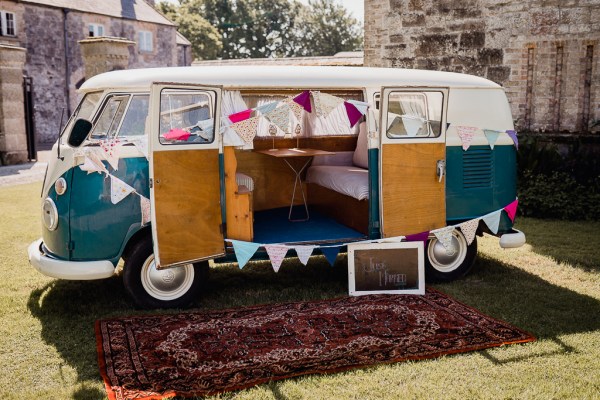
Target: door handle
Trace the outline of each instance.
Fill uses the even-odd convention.
[[[446,165],[446,161],[444,160],[437,160],[436,165],[436,175],[439,177],[438,182],[440,182],[441,183],[443,178],[445,174]]]

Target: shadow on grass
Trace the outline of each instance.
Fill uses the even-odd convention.
[[[569,347],[560,341],[560,335],[600,330],[600,319],[591,316],[600,315],[600,301],[565,288],[551,284],[518,268],[490,258],[481,257],[475,272],[467,278],[450,284],[436,285],[438,289],[489,315],[506,321],[530,332],[539,338],[556,341],[558,353],[577,352],[576,348]],[[31,293],[28,303],[29,311],[41,321],[43,341],[57,349],[63,359],[78,372],[79,382],[97,382],[100,377],[97,364],[94,328],[95,320],[109,317],[148,313],[134,310],[126,297],[121,279],[115,278],[102,281],[79,282],[57,281]],[[268,262],[252,262],[241,272],[234,263],[211,269],[211,281],[195,305],[200,309],[226,308],[258,304],[310,300],[338,297],[347,295],[347,280],[346,261],[341,256],[333,269],[321,258],[313,258],[306,268],[294,259],[285,261],[279,273],[275,274]],[[103,391],[87,386],[74,394],[74,398],[105,398]],[[519,360],[498,360],[487,353],[488,358],[496,364]],[[547,354],[527,354],[523,358],[544,356]],[[279,399],[277,386],[271,386],[274,395]],[[149,313],[166,313],[163,309]]]
[[[560,263],[566,263],[589,272],[600,272],[600,237],[597,233],[600,229],[600,221],[571,221],[543,220],[531,218],[519,218],[518,223],[518,228],[524,231],[527,238],[527,242],[535,253],[549,257]]]

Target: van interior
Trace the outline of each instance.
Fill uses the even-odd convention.
[[[290,114],[289,129],[284,129],[260,117],[257,133],[250,146],[226,146],[224,152],[226,209],[226,238],[267,244],[272,243],[337,243],[362,239],[368,235],[369,223],[369,187],[367,133],[364,118],[351,128],[343,104],[324,117],[315,113],[299,113],[300,119]],[[297,89],[276,91],[245,90],[224,92],[221,115],[226,116],[245,110],[288,98],[303,91]],[[360,90],[324,90],[323,92],[347,100],[364,101],[364,92]],[[323,154],[296,157],[294,152],[301,152],[307,149],[321,150]],[[296,178],[297,171],[301,180],[299,184]]]

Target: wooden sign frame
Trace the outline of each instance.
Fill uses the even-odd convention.
[[[372,294],[425,294],[424,269],[424,247],[423,242],[395,242],[393,243],[361,243],[348,245],[348,277],[349,295],[354,296]]]

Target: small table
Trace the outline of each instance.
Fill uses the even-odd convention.
[[[290,149],[281,149],[259,150],[255,150],[255,152],[282,159],[295,174],[294,186],[289,213],[288,220],[293,222],[306,221],[309,219],[309,212],[306,197],[303,189],[301,175],[305,168],[309,165],[311,160],[315,156],[333,155],[336,153],[327,151],[307,148],[292,148]],[[298,219],[293,219],[291,217],[294,204],[296,190],[299,185],[302,196],[306,213],[306,218]],[[308,158],[300,169],[296,169],[288,160],[287,158],[306,157]]]

